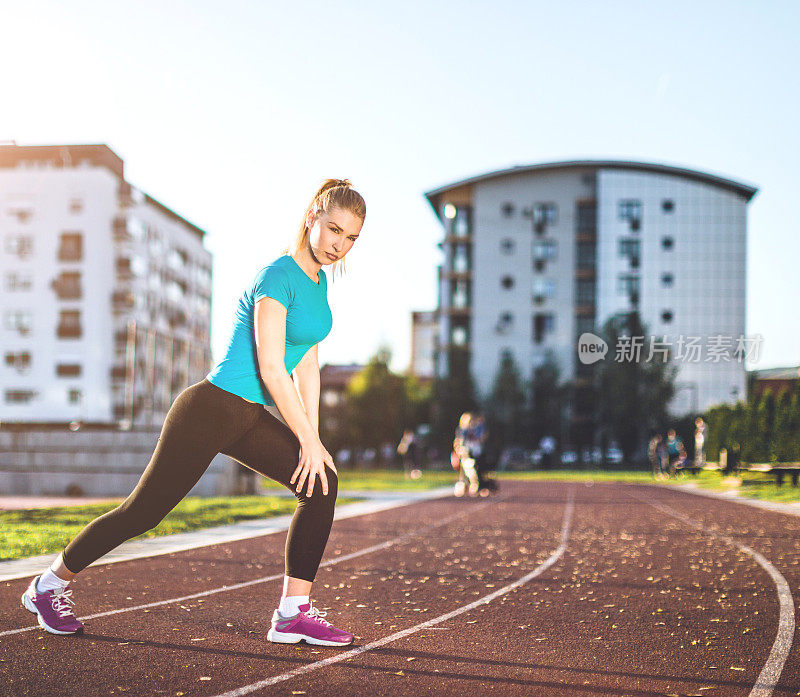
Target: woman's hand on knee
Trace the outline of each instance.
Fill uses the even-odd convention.
[[[319,439],[313,442],[300,447],[300,457],[298,465],[291,477],[290,483],[296,485],[295,490],[299,494],[305,485],[307,488],[306,494],[310,497],[314,491],[316,477],[319,477],[323,495],[328,495],[328,481],[325,470],[327,465],[335,474],[337,471],[332,458]]]

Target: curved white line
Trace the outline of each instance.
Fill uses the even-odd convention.
[[[329,665],[342,662],[376,648],[403,638],[424,629],[429,628],[460,615],[481,605],[486,604],[537,577],[555,563],[563,554],[566,549],[574,506],[573,490],[570,490],[562,524],[560,545],[553,554],[533,571],[511,583],[475,601],[432,619],[357,648],[301,667],[273,677],[223,693],[216,697],[241,697],[261,689]]]
[[[217,593],[236,590],[250,586],[283,578],[285,574],[281,573],[236,584],[228,585],[174,598],[92,614],[81,618],[87,620],[167,605],[212,595]],[[415,530],[387,541],[321,563],[319,568],[333,565],[374,552],[388,548],[434,528],[439,527],[467,514],[489,505],[487,502],[477,506],[472,506],[468,509],[447,517],[432,524]],[[0,632],[0,637],[41,629],[38,624],[22,628]]]
[[[681,521],[701,531],[738,548],[750,556],[769,574],[776,586],[779,606],[778,631],[768,658],[748,697],[770,697],[779,680],[792,645],[795,628],[795,614],[793,598],[787,581],[771,562],[752,548],[733,539],[709,529],[667,505],[653,502],[630,494],[632,496]]]

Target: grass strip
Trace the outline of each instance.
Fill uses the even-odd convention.
[[[10,510],[0,510],[0,561],[58,552],[89,522],[118,505],[118,500],[85,505],[32,509]],[[148,538],[190,531],[248,520],[271,517],[293,513],[297,501],[292,497],[266,496],[242,496],[206,498],[189,497],[180,502],[158,526],[134,539]],[[338,506],[358,499],[338,498]]]

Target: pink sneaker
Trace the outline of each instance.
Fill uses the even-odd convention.
[[[36,588],[37,576],[31,583],[22,596],[21,600],[24,607],[37,616],[39,625],[48,632],[61,635],[76,634],[83,633],[84,627],[76,617],[71,607],[74,603],[71,598],[72,590],[65,590],[59,593],[52,591],[39,592]]]
[[[319,611],[309,603],[299,606],[300,612],[296,615],[288,618],[281,616],[277,609],[273,614],[272,625],[266,637],[271,641],[277,643],[297,643],[303,640],[310,644],[328,646],[342,646],[350,644],[354,638],[353,634],[337,629],[324,619],[327,613]]]

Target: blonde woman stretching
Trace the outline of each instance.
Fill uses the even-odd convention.
[[[136,488],[120,506],[89,523],[66,547],[50,567],[34,579],[22,597],[24,607],[37,614],[39,625],[53,634],[75,634],[84,630],[74,613],[69,582],[86,567],[123,542],[156,526],[196,483],[217,453],[224,453],[257,472],[278,481],[294,491],[299,501],[287,535],[283,592],[267,636],[270,641],[335,646],[352,643],[353,634],[334,628],[310,602],[309,595],[332,525],[338,480],[333,460],[318,436],[320,382],[317,345],[331,331],[332,317],[327,300],[327,276],[322,267],[339,268],[360,233],[366,213],[366,203],[347,180],[328,180],[321,186],[307,208],[294,247],[260,271],[238,300],[234,327],[224,359],[202,381],[185,389],[176,399],[166,417],[156,449]],[[288,427],[263,407],[275,404]],[[289,376],[295,371],[297,390]]]

